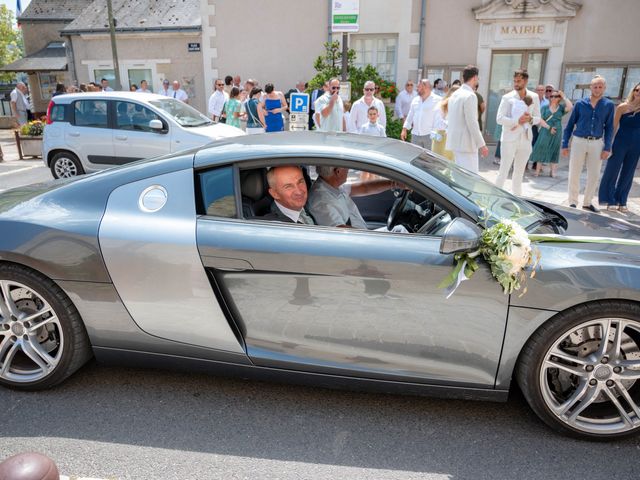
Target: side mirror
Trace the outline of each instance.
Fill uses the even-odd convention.
[[[475,224],[461,217],[457,217],[446,226],[440,245],[440,253],[445,254],[474,251],[479,247],[482,233],[482,230]]]
[[[154,130],[162,130],[163,128],[163,126],[162,121],[161,121],[157,119],[154,119],[149,122],[149,127]]]

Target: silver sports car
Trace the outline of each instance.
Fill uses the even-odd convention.
[[[527,281],[525,293],[505,295],[485,263],[448,298],[438,284],[451,273],[455,253],[476,249],[482,229],[508,217],[530,232],[629,240],[640,240],[640,228],[583,211],[531,202],[511,195],[427,151],[394,140],[361,136],[297,132],[239,137],[221,141],[199,149],[78,178],[11,190],[0,195],[0,384],[11,388],[42,389],[62,382],[94,355],[99,361],[212,370],[223,374],[380,391],[504,401],[517,382],[532,409],[551,427],[571,435],[603,439],[632,434],[640,430],[640,251],[636,245],[576,241],[538,244],[541,258],[537,275]],[[338,192],[351,197],[367,228],[347,228],[277,221],[267,171],[282,165],[297,166],[304,175],[304,196],[324,166],[349,172]],[[382,179],[393,181],[394,188],[363,196],[353,196],[357,185]],[[391,232],[400,224],[404,233]]]

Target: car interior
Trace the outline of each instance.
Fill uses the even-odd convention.
[[[394,189],[371,195],[356,197],[352,197],[367,225],[370,230],[377,230],[385,227],[390,230],[397,225],[402,225],[408,233],[416,233],[432,235],[439,235],[454,216],[453,214],[419,192],[409,189]],[[242,210],[241,214],[244,219],[259,220],[271,211],[273,200],[268,191],[267,174],[267,168],[252,168],[240,170],[240,182]],[[354,183],[385,178],[370,172],[351,169],[346,183]],[[314,166],[301,166],[306,183],[308,192],[317,177]]]

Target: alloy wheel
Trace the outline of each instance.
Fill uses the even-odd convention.
[[[640,322],[623,318],[600,318],[580,324],[561,334],[544,355],[539,373],[541,393],[546,406],[556,418],[573,430],[598,435],[622,434],[640,427]]]
[[[0,280],[0,379],[16,383],[36,382],[49,376],[60,362],[64,349],[64,334],[58,315],[47,301],[35,290],[21,283],[10,280]]]

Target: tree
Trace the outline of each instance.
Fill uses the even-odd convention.
[[[0,66],[4,66],[13,62],[23,57],[23,44],[21,32],[13,27],[13,13],[4,3],[0,7]],[[15,74],[10,72],[5,73],[0,73],[0,80],[7,82],[11,81],[15,79]]]
[[[325,51],[324,55],[319,56],[314,63],[314,68],[318,72],[314,78],[309,82],[309,90],[321,88],[324,83],[331,78],[335,77],[340,78],[342,69],[342,51],[340,41],[324,42]],[[347,55],[347,75],[348,79],[351,83],[351,100],[354,101],[361,97],[363,91],[364,83],[369,80],[379,83],[381,78],[374,66],[368,65],[363,69],[354,66],[356,54],[355,50],[349,49]]]

